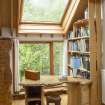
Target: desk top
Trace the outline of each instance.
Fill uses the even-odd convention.
[[[58,85],[64,83],[72,83],[70,84],[78,83],[82,85],[91,84],[91,80],[78,78],[74,78],[69,76],[65,79],[62,79],[62,80],[58,78],[60,77],[56,76],[52,76],[48,75],[50,76],[47,75],[45,76],[40,76],[40,80],[33,80],[25,79],[21,81],[20,85],[25,86],[34,86],[38,85],[42,86],[47,85]]]

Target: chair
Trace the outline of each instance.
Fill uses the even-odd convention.
[[[62,85],[64,83],[60,84],[57,84],[52,86],[48,86],[44,87],[44,94],[46,97],[46,101],[47,105],[51,104],[49,103],[54,103],[56,105],[61,105],[61,99],[60,95],[63,94],[65,94],[67,91],[66,87]]]
[[[49,95],[51,96],[46,96],[46,99],[47,105],[49,105],[49,103],[54,103],[56,105],[60,105],[61,101],[61,97],[59,95],[53,96]]]
[[[41,105],[41,86],[26,86],[25,89],[25,94],[26,92],[25,97],[25,101],[26,105]]]

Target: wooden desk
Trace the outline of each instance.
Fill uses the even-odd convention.
[[[43,86],[41,87],[45,86],[54,85],[65,83],[67,84],[68,92],[68,105],[90,105],[90,87],[91,81],[86,79],[74,78],[68,76],[66,80],[60,80],[59,81],[58,76],[42,76],[41,75],[40,80],[35,81],[31,80],[24,80],[19,84],[25,87],[30,86]],[[43,102],[43,91],[42,93],[42,100],[41,98],[42,102],[42,105],[44,105]]]

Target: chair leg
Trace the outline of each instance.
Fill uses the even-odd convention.
[[[55,105],[61,105],[61,102],[55,102]]]
[[[48,100],[47,103],[46,101],[47,105],[49,105],[49,104]]]

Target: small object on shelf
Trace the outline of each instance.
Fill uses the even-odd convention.
[[[82,71],[80,72],[81,78],[88,79],[90,78],[90,73],[86,71]]]
[[[25,70],[25,79],[38,80],[40,80],[40,72],[39,71],[29,70]]]
[[[84,18],[87,19],[89,18],[88,8],[86,8],[84,12]]]
[[[72,74],[74,78],[77,77],[77,69],[73,69]]]

